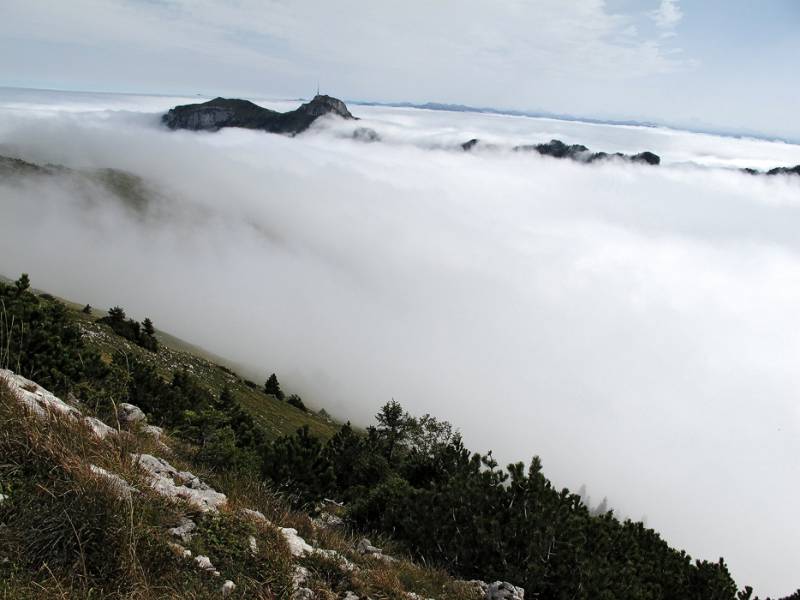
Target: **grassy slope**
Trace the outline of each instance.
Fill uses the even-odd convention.
[[[253,389],[245,383],[245,379],[234,372],[227,361],[185,341],[158,330],[156,336],[162,346],[157,353],[152,353],[113,333],[109,327],[96,321],[106,313],[95,308],[89,316],[80,311],[84,305],[60,298],[71,311],[71,315],[84,331],[84,339],[87,345],[100,351],[105,360],[110,360],[114,352],[121,351],[128,356],[152,365],[168,380],[175,370],[185,368],[216,395],[227,385],[244,408],[249,411],[270,439],[293,433],[301,426],[308,425],[312,433],[325,441],[338,430],[338,424],[317,414],[300,410],[270,395],[264,394],[260,387]]]
[[[306,513],[289,510],[281,498],[259,482],[232,472],[208,473],[190,462],[192,450],[166,434],[166,447],[137,429],[98,440],[80,421],[53,413],[45,420],[26,411],[0,379],[0,492],[6,494],[0,505],[0,600],[41,600],[83,598],[90,600],[141,600],[170,599],[211,600],[222,597],[220,587],[227,578],[237,583],[232,599],[290,600],[293,596],[291,580],[299,563],[310,570],[305,584],[318,600],[338,600],[349,590],[377,600],[409,600],[408,591],[442,600],[478,600],[473,586],[453,580],[447,573],[402,559],[388,563],[356,552],[357,534],[344,528],[326,528],[315,524]],[[189,469],[226,494],[229,502],[217,513],[202,514],[182,500],[169,501],[152,489],[145,474],[130,460],[130,452],[161,455],[179,469]],[[278,526],[293,527],[315,547],[336,551],[356,566],[352,571],[338,561],[318,555],[292,558],[283,536],[271,524],[255,521],[240,512],[241,507],[259,510]],[[187,515],[197,523],[192,540],[182,542],[196,556],[208,556],[221,574],[217,578],[198,569],[191,559],[183,559],[170,544],[178,541],[167,532]],[[136,489],[129,497],[120,496],[113,484],[89,471],[90,463],[120,476]],[[249,536],[258,543],[254,551]]]

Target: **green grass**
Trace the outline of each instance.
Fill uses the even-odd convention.
[[[91,316],[82,312],[84,304],[58,297],[68,308],[72,319],[79,324],[84,333],[84,341],[89,347],[98,350],[106,361],[110,361],[113,355],[121,351],[131,359],[139,360],[153,366],[161,376],[169,380],[175,370],[185,369],[197,378],[204,387],[216,395],[227,385],[235,397],[252,416],[263,430],[268,440],[291,434],[304,425],[309,425],[310,432],[324,441],[334,436],[340,425],[315,413],[301,410],[262,392],[263,382],[257,382],[258,387],[254,389],[245,383],[245,378],[237,374],[232,363],[182,339],[159,330],[155,334],[161,346],[157,353],[150,352],[116,334],[106,325],[96,322],[107,313],[103,309],[93,308]],[[46,293],[37,289],[38,294]]]

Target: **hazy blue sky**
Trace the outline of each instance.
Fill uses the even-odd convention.
[[[800,52],[800,3],[796,0],[489,0],[317,1],[287,0],[72,0],[65,2],[34,0],[4,0],[0,6],[0,85],[70,89],[296,97],[310,95],[319,79],[324,91],[349,99],[439,101],[619,118],[643,118],[693,126],[755,131],[800,139],[800,121],[795,117],[800,85],[793,69]]]

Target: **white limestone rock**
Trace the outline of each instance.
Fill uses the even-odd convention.
[[[227,597],[232,594],[236,587],[235,583],[230,580],[226,580],[223,584],[221,588],[221,593],[223,597]]]
[[[315,549],[314,554],[320,555],[338,562],[342,569],[347,571],[354,572],[358,570],[358,566],[353,563],[340,553],[335,550],[325,549]]]
[[[259,511],[251,509],[245,508],[240,509],[240,513],[246,517],[254,521],[261,522],[267,524],[271,524],[264,514]]]
[[[92,433],[94,435],[100,439],[104,439],[117,433],[117,430],[109,426],[102,421],[94,417],[85,417],[84,422]]]
[[[194,560],[197,566],[204,571],[213,572],[215,571],[215,567],[207,556],[203,555],[197,555]]]
[[[183,558],[191,558],[192,554],[191,550],[187,549],[181,545],[173,542],[169,542],[169,546],[175,553],[177,555]]]
[[[310,571],[306,567],[300,566],[295,566],[292,576],[293,589],[298,589],[304,587],[308,581],[310,577]]]
[[[395,558],[389,555],[383,553],[382,549],[374,546],[371,543],[367,538],[363,538],[356,544],[356,550],[361,554],[374,558],[388,562],[396,562]]]
[[[163,428],[157,426],[151,425],[147,425],[141,430],[146,434],[151,436],[157,440],[159,440],[163,434]]]
[[[254,556],[257,555],[259,550],[256,538],[251,534],[248,538],[248,545],[250,553]]]
[[[497,581],[488,585],[485,595],[485,600],[524,600],[524,589],[507,582]]]
[[[108,471],[96,465],[90,464],[89,467],[90,472],[98,477],[107,481],[118,497],[128,499],[131,497],[132,492],[138,491],[134,487],[130,486],[123,478],[116,474]]]
[[[343,519],[336,515],[323,511],[317,518],[312,521],[315,526],[322,529],[341,527],[344,523]]]
[[[120,403],[117,408],[117,417],[121,425],[128,427],[135,424],[140,423],[144,424],[146,421],[146,417],[143,411],[137,406],[127,403]]]
[[[462,584],[466,587],[471,588],[474,592],[475,598],[484,598],[490,584],[480,580],[459,580],[456,582]]]
[[[314,594],[312,590],[308,588],[303,587],[295,590],[290,598],[293,600],[314,600]]]
[[[371,544],[370,540],[366,538],[361,538],[356,546],[356,550],[361,554],[377,554],[382,553],[382,549],[374,546]]]
[[[37,416],[46,417],[50,414],[58,414],[64,416],[81,417],[80,411],[64,402],[37,384],[9,370],[0,369],[0,379],[4,380],[17,399]]]
[[[151,487],[158,493],[167,497],[185,500],[203,512],[215,512],[228,501],[226,495],[216,491],[190,472],[179,472],[165,460],[148,454],[131,454],[133,460],[146,471],[150,477]]]
[[[196,523],[187,517],[181,517],[179,524],[172,528],[168,529],[168,533],[183,540],[181,541],[190,542],[193,536],[193,531],[196,527]]]
[[[303,556],[314,551],[314,548],[306,542],[303,538],[299,536],[297,530],[293,528],[278,528],[283,535],[289,547],[290,552],[292,556],[299,557]]]

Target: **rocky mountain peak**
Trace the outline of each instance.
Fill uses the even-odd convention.
[[[343,101],[327,95],[323,95],[317,94],[311,101],[300,106],[297,111],[306,114],[310,116],[317,117],[332,113],[346,119],[352,119],[354,118]]]

